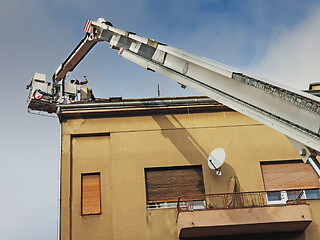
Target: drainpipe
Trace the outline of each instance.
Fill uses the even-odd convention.
[[[317,174],[320,179],[320,165],[315,156],[312,156],[308,158],[308,161],[314,170]]]

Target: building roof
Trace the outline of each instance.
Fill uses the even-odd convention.
[[[71,104],[61,104],[57,105],[57,113],[60,119],[78,118],[99,117],[127,116],[134,115],[166,114],[175,113],[207,112],[218,111],[232,111],[232,110],[210,98],[203,96],[191,96],[189,97],[144,98],[136,99],[122,99],[121,97],[105,99],[97,99],[96,101],[88,102],[75,102]]]

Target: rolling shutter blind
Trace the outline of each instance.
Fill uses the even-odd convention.
[[[302,189],[319,188],[320,186],[318,177],[312,167],[308,164],[298,162],[294,162],[290,163],[286,162],[287,163],[265,164],[261,165],[265,187],[265,190],[269,191],[276,190],[298,189]]]
[[[100,214],[101,212],[101,202],[100,195],[101,197],[100,190],[100,174],[98,173],[96,174],[82,174],[82,214]]]
[[[202,166],[190,166],[186,167],[177,167],[159,168],[145,169],[146,176],[146,180],[147,198],[148,203],[161,202],[170,202],[177,201],[179,196],[186,195],[196,195],[205,193],[204,188],[202,170]]]

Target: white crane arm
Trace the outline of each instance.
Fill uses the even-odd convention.
[[[201,57],[195,56],[179,49],[168,46],[151,39],[118,29],[101,19],[97,21],[87,21],[85,29],[87,35],[59,69],[55,72],[55,79],[58,83],[68,72],[72,70],[98,41],[106,41],[110,43],[110,47],[119,50],[119,55],[147,69],[160,73],[217,101],[266,125],[286,135],[301,154],[305,163],[310,156],[319,154],[320,150],[320,100],[316,97],[301,91],[294,90],[288,87],[268,81],[259,79],[227,66]]]

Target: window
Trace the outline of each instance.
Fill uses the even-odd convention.
[[[272,202],[281,201],[281,193],[280,191],[278,192],[268,192],[267,197],[268,197],[268,201]]]
[[[320,199],[320,189],[307,189],[305,190],[293,190],[281,191],[267,192],[267,201],[269,205],[273,205],[286,204],[287,202],[288,201],[297,199],[298,197],[301,199]]]
[[[101,202],[100,177],[100,173],[92,173],[88,174],[82,174],[81,177],[81,212],[82,215],[95,214],[101,214]]]
[[[320,199],[320,189],[307,189],[309,190],[305,190],[305,193],[306,199]]]
[[[300,197],[301,199],[302,197],[303,191],[299,191],[290,190],[286,191],[287,196],[287,200],[294,200]]]
[[[145,169],[146,185],[147,204],[147,208],[173,208],[177,206],[177,201],[179,196],[188,195],[197,195],[205,193],[203,181],[202,168],[201,166],[187,166],[183,167],[171,167],[153,168],[149,168]]]
[[[306,164],[301,161],[288,161],[284,162],[266,163],[261,163],[261,167],[262,171],[265,188],[265,190],[269,191],[282,190],[307,189],[320,188],[319,178],[313,169],[309,164]]]
[[[319,179],[317,175],[309,164],[306,164],[301,161],[283,161],[281,162],[261,163],[261,167],[265,188],[268,192],[267,195],[268,204],[286,204],[287,201],[294,200],[298,197],[302,199],[320,199],[320,194],[319,190],[320,186]]]

